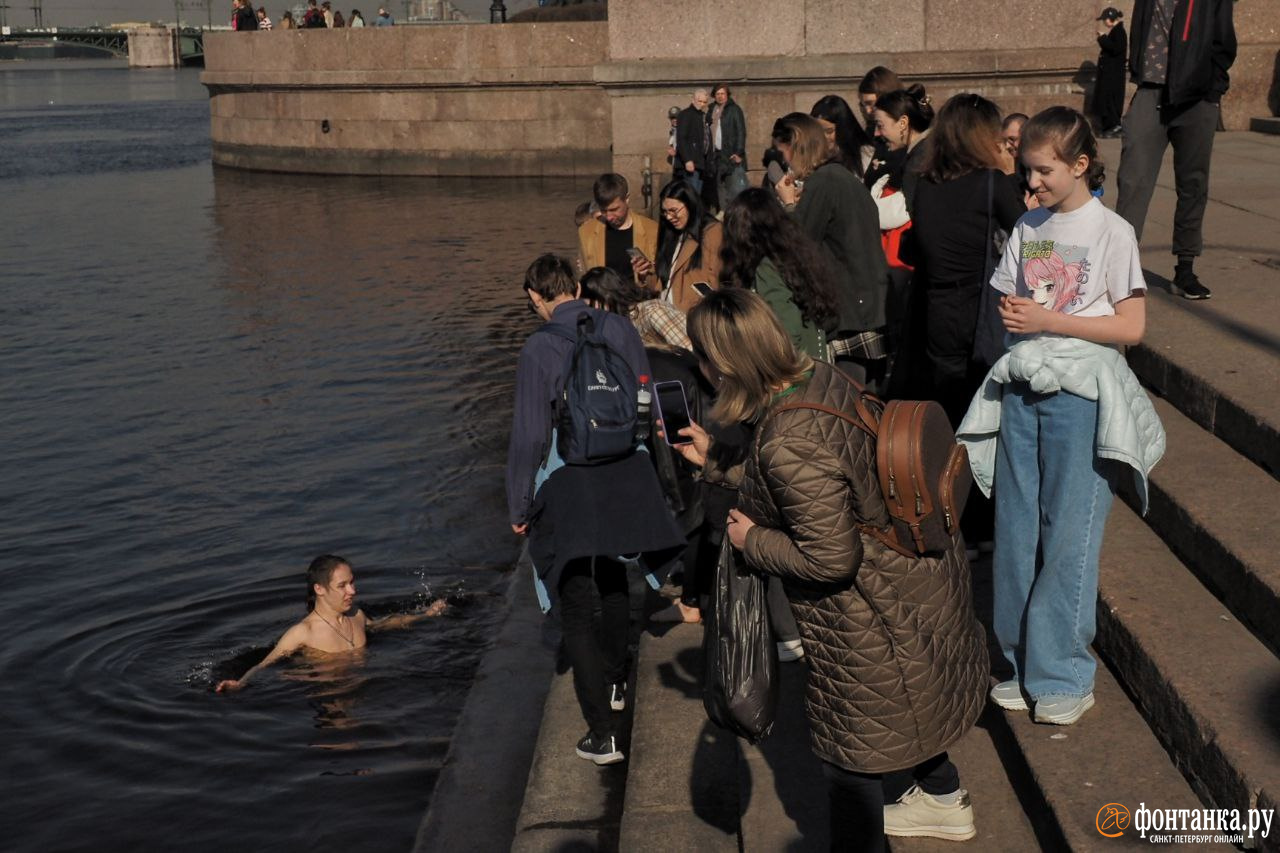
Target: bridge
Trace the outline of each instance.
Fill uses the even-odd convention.
[[[73,44],[100,50],[104,56],[129,57],[129,32],[125,30],[94,28],[71,29],[65,28],[13,28],[6,34],[0,34],[0,43],[53,44]],[[180,32],[181,46],[181,65],[203,64],[204,49],[203,44],[205,29],[184,26]]]

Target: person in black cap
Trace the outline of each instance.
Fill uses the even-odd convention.
[[[1112,138],[1121,135],[1121,122],[1125,84],[1124,76],[1126,61],[1127,39],[1122,21],[1123,13],[1114,7],[1106,7],[1097,19],[1100,25],[1097,31],[1097,39],[1100,49],[1093,99],[1094,109],[1098,118],[1102,138]]]

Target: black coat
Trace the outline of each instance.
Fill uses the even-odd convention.
[[[1100,54],[1098,63],[1100,72],[1117,68],[1123,70],[1125,63],[1128,39],[1123,24],[1117,24],[1112,28],[1096,38],[1100,49]]]
[[[1235,59],[1237,47],[1233,21],[1233,0],[1176,0],[1169,42],[1169,57],[1164,102],[1176,107],[1202,100],[1218,103],[1229,88],[1229,70]],[[1133,30],[1130,36],[1130,71],[1133,82],[1140,83],[1144,47],[1151,23],[1154,0],[1136,0],[1132,15]]]
[[[234,10],[234,18],[236,31],[251,31],[259,29],[257,15],[251,6],[243,6]]]
[[[677,162],[674,167],[677,174],[685,173],[684,164],[692,161],[697,171],[705,171],[707,167],[706,146],[706,114],[691,105],[680,112],[677,125]]]

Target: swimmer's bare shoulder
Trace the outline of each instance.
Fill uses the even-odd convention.
[[[281,658],[290,655],[302,648],[311,645],[312,633],[311,619],[304,619],[288,629],[265,658],[238,679],[228,679],[219,682],[214,690],[220,693],[242,689],[256,672],[270,665]]]

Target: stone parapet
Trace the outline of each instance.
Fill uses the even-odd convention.
[[[607,31],[603,23],[492,26],[412,27],[212,34],[207,38],[204,82],[211,96],[211,129],[214,163],[248,169],[353,174],[477,175],[594,175],[609,168],[608,98],[594,81],[594,68],[607,57]]]

